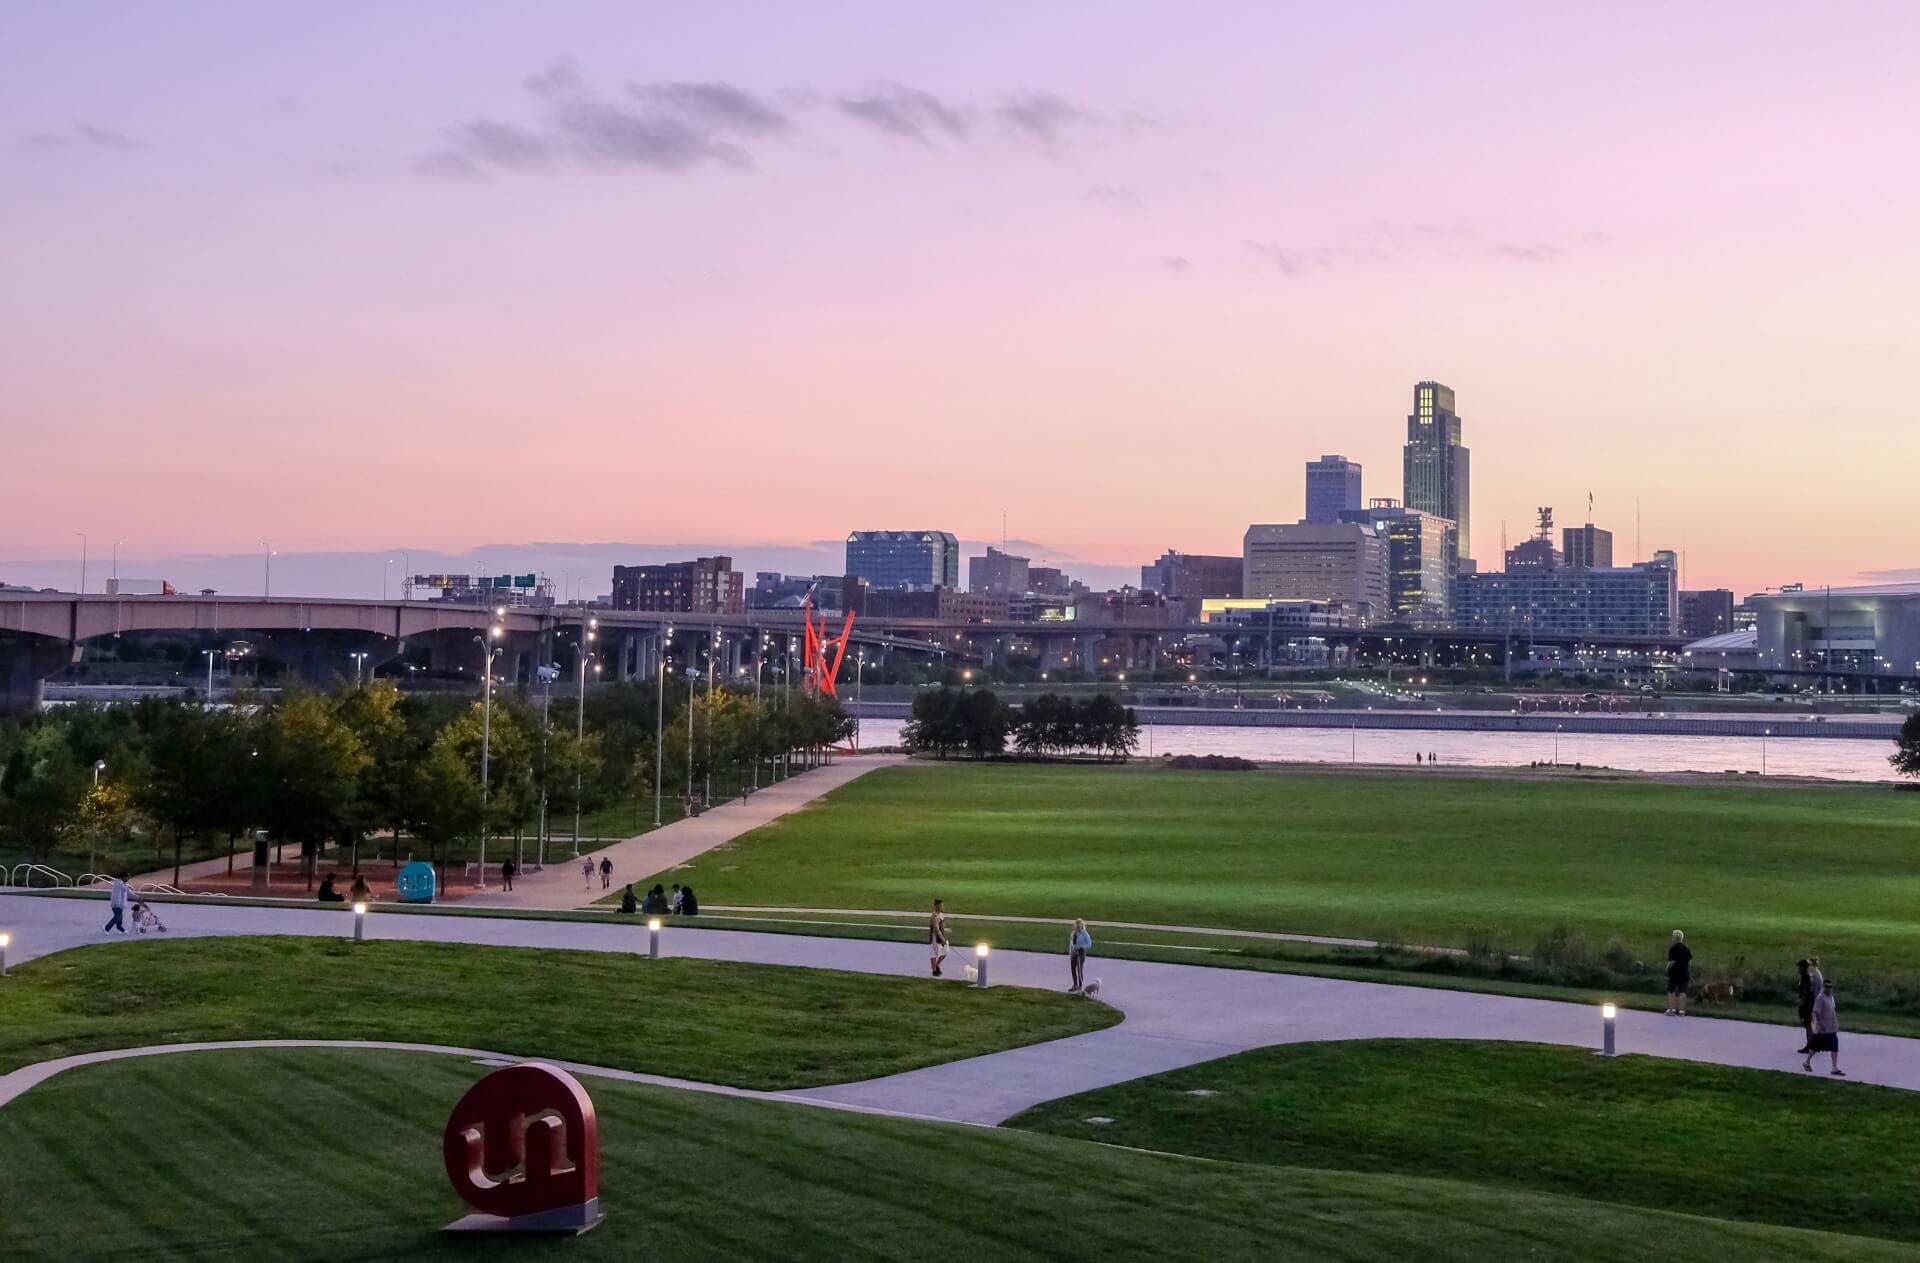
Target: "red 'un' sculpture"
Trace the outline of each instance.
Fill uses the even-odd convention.
[[[594,1106],[579,1082],[564,1071],[544,1063],[526,1062],[495,1071],[470,1088],[453,1110],[443,1136],[443,1157],[454,1190],[478,1212],[448,1226],[450,1230],[499,1230],[529,1232],[583,1232],[599,1223],[598,1194],[599,1144]]]

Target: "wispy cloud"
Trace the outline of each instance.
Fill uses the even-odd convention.
[[[1291,280],[1323,272],[1357,268],[1405,266],[1434,261],[1468,262],[1481,261],[1552,265],[1573,257],[1572,246],[1548,240],[1511,240],[1492,238],[1470,225],[1423,223],[1400,224],[1381,221],[1363,226],[1342,243],[1305,245],[1248,239],[1241,244],[1250,255]],[[1589,246],[1605,241],[1604,234],[1586,233],[1579,240]]]
[[[1162,268],[1171,274],[1184,275],[1192,269],[1192,262],[1184,256],[1172,256],[1164,256],[1160,261]]]
[[[845,116],[894,137],[931,145],[936,139],[965,140],[972,128],[970,112],[962,107],[950,104],[928,92],[888,82],[871,92],[837,98],[836,105]]]
[[[1105,207],[1122,210],[1139,210],[1142,206],[1142,199],[1136,191],[1126,187],[1107,185],[1101,185],[1087,188],[1082,195],[1083,200]]]
[[[65,130],[28,133],[21,136],[22,144],[41,149],[91,149],[114,152],[127,152],[143,148],[142,142],[123,132],[80,122]]]

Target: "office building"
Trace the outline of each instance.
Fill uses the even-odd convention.
[[[1153,563],[1141,567],[1141,588],[1174,599],[1196,598],[1201,599],[1240,596],[1243,577],[1243,558],[1238,556],[1190,554],[1169,550]]]
[[[1669,567],[1646,564],[1628,567],[1465,573],[1455,577],[1452,622],[1458,630],[1527,634],[1641,637],[1672,637],[1677,635],[1678,597],[1676,572]]]
[[[1553,544],[1553,511],[1550,505],[1537,508],[1537,524],[1534,536],[1505,551],[1504,568],[1508,571],[1526,571],[1555,570],[1564,565],[1564,554]]]
[[[873,619],[932,619],[981,623],[1009,621],[1010,600],[1006,594],[963,592],[953,588],[907,589],[873,587],[863,592],[862,607],[855,612]]]
[[[974,593],[1024,594],[1029,588],[1030,562],[1027,558],[1006,553],[989,546],[984,556],[976,556],[969,559],[969,590]]]
[[[1760,662],[1764,669],[1818,674],[1825,671],[1909,676],[1920,675],[1920,584],[1903,584],[1776,592],[1749,596],[1747,603],[1754,610]]]
[[[1028,590],[1036,595],[1067,596],[1071,591],[1071,582],[1062,569],[1053,567],[1029,566],[1028,573]]]
[[[1452,582],[1458,570],[1456,531],[1451,521],[1404,507],[1390,498],[1375,498],[1367,508],[1342,512],[1341,521],[1369,524],[1387,544],[1388,606],[1392,619],[1422,627],[1448,626],[1451,618]]]
[[[1732,591],[1725,589],[1681,590],[1679,597],[1679,630],[1681,635],[1701,639],[1734,631],[1734,597]]]
[[[1244,537],[1242,598],[1277,598],[1340,602],[1361,625],[1386,619],[1390,612],[1387,571],[1387,543],[1372,526],[1358,523],[1251,524]]]
[[[1589,523],[1583,526],[1566,528],[1562,532],[1565,563],[1568,568],[1585,569],[1604,569],[1613,567],[1613,538],[1611,532]]]
[[[732,568],[732,559],[727,556],[701,557],[689,562],[614,567],[613,602],[614,609],[700,614],[738,614],[744,610],[744,576]]]
[[[845,573],[866,579],[873,590],[930,590],[937,587],[957,588],[959,583],[959,547],[956,537],[950,532],[919,530],[854,531],[847,537]]]
[[[800,609],[807,600],[807,594],[811,591],[811,608],[824,610],[843,608],[843,577],[838,575],[790,575],[777,572],[756,572],[753,586],[747,593],[748,607],[755,609]]]
[[[1305,521],[1312,523],[1339,521],[1342,513],[1359,510],[1365,506],[1362,497],[1362,466],[1339,455],[1324,455],[1317,460],[1307,463],[1305,482]]]
[[[1403,504],[1408,508],[1452,521],[1456,526],[1456,548],[1461,570],[1473,570],[1470,554],[1470,451],[1462,445],[1462,422],[1455,409],[1454,390],[1434,381],[1421,381],[1414,387],[1414,409],[1407,419],[1408,438],[1403,451]]]

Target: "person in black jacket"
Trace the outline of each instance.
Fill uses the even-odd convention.
[[[681,895],[680,914],[686,916],[697,915],[699,910],[697,899],[691,886],[687,885],[681,887]]]
[[[1686,944],[1683,931],[1677,929],[1672,932],[1672,943],[1668,952],[1667,984],[1668,1000],[1667,1014],[1687,1016],[1687,1003],[1691,980],[1691,962],[1693,954]]]

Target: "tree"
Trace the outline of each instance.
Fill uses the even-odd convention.
[[[1906,776],[1920,777],[1920,711],[1906,718],[1896,739],[1896,752],[1888,758],[1890,763],[1897,773]]]
[[[353,834],[355,823],[363,814],[357,800],[361,778],[371,758],[359,738],[336,714],[328,697],[301,690],[285,692],[266,719],[261,756],[265,761],[265,822],[274,835],[300,843],[305,881],[311,889],[317,854],[327,840],[343,840]]]
[[[146,699],[136,705],[136,722],[143,735],[144,765],[133,795],[136,806],[158,826],[172,830],[175,884],[179,878],[183,834],[217,826],[226,817],[223,809],[234,777],[244,774],[225,760],[233,758],[231,747],[215,738],[220,715],[198,703],[175,699]]]
[[[915,698],[913,716],[902,734],[911,749],[932,751],[943,758],[952,751],[964,750],[977,758],[1004,753],[1013,715],[991,691],[982,689],[957,690],[944,687],[936,691],[922,692]]]
[[[360,843],[381,827],[391,830],[397,837],[406,811],[406,798],[413,765],[424,749],[424,742],[417,746],[403,711],[399,691],[390,681],[376,681],[366,686],[352,689],[337,698],[336,716],[355,736],[368,757],[358,777],[351,822],[352,868],[357,869]]]
[[[443,730],[435,745],[445,743],[459,754],[470,774],[477,799],[481,795],[483,750],[485,754],[485,817],[473,831],[477,835],[483,830],[489,839],[504,830],[519,831],[537,812],[537,791],[533,788],[531,744],[505,707],[495,706],[489,734],[481,705],[476,703],[460,718]]]
[[[104,853],[111,855],[115,844],[126,837],[131,829],[133,818],[133,799],[125,786],[116,780],[103,780],[88,789],[81,803],[78,829],[67,839],[66,848],[76,855],[84,852],[87,858],[86,871],[90,873],[100,871],[99,857]]]
[[[25,731],[0,772],[0,826],[37,863],[43,863],[78,831],[90,773],[80,766],[59,723],[45,721]]]
[[[409,832],[428,843],[430,856],[437,869],[442,863],[444,850],[462,839],[475,835],[481,824],[480,789],[476,770],[469,764],[449,724],[410,771],[406,822]]]

